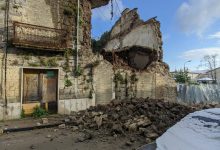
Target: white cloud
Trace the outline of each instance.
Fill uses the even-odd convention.
[[[215,33],[211,35],[209,35],[210,40],[211,39],[220,39],[220,31]]]
[[[209,39],[217,40],[217,44],[220,44],[220,31],[218,32],[217,32],[208,36],[208,40]]]
[[[97,8],[92,11],[93,13],[93,17],[97,19],[100,19],[104,21],[110,21],[111,19],[111,3],[108,4],[108,5],[98,8]],[[113,0],[113,7],[114,17],[118,17],[122,14],[121,13],[124,9],[124,5],[122,1],[123,0]]]
[[[181,55],[181,58],[183,58],[187,60],[200,60],[206,55],[210,55],[217,54],[220,58],[220,47],[210,47],[208,48],[194,49],[186,51]]]
[[[204,32],[212,25],[217,21],[220,20],[220,0],[187,0],[187,2],[182,3],[177,12],[177,17],[180,27],[180,29],[184,32],[188,34],[190,34],[194,33],[200,36],[201,36],[203,32]]]
[[[217,32],[208,36],[208,39],[212,39],[217,40],[217,43],[220,44],[220,31],[218,32]]]

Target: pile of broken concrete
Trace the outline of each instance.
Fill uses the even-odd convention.
[[[71,123],[71,125],[80,129],[99,130],[103,130],[107,131],[114,136],[115,135],[121,134],[125,135],[134,133],[145,137],[147,141],[151,142],[164,133],[166,130],[188,114],[196,110],[195,108],[184,105],[182,105],[175,103],[168,102],[160,100],[142,99],[134,99],[132,100],[126,100],[120,101],[116,100],[112,101],[109,105],[99,105],[95,107],[92,107],[85,111],[74,113],[68,118]]]

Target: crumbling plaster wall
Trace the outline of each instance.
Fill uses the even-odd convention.
[[[137,47],[141,47],[144,49],[149,49],[159,51],[158,53],[162,53],[162,36],[160,30],[160,23],[153,18],[145,22],[141,20],[137,12],[137,9],[129,10],[130,9],[125,9],[120,19],[115,24],[110,32],[110,39],[104,49],[107,52],[117,51],[128,50],[129,48],[137,46]]]
[[[54,28],[55,26],[53,18],[52,8],[53,5],[57,5],[58,1],[54,1],[52,2],[49,0],[27,1],[29,0],[14,0],[16,1],[11,1],[10,14],[9,12],[10,20],[13,21],[17,21],[19,22],[32,24],[42,26],[50,27]],[[58,11],[57,14],[58,16]]]
[[[160,50],[160,44],[158,44],[157,38],[155,35],[153,28],[150,24],[146,25],[142,25],[138,27],[137,27],[122,38],[118,37],[119,38],[115,38],[109,41],[105,48],[106,51],[110,51],[114,50],[121,49],[121,50],[126,49],[130,47],[137,46],[141,47],[146,48],[157,50]],[[149,34],[146,34],[147,33]]]

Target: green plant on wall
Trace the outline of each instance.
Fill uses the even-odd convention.
[[[64,85],[65,87],[69,87],[73,85],[72,84],[71,80],[69,80],[67,76],[66,76],[64,80]]]
[[[32,67],[39,67],[41,65],[37,62],[28,62],[28,65]]]
[[[23,118],[25,118],[25,111],[22,107],[22,110],[20,116],[21,120]]]
[[[79,25],[81,25],[81,27],[84,23],[84,21],[82,17],[80,17],[79,20]]]
[[[69,58],[72,54],[73,56],[73,52],[74,53],[72,49],[66,49],[64,54],[65,60],[65,61],[62,67],[65,73],[66,71],[66,73],[70,72]]]
[[[130,78],[132,84],[136,83],[138,80],[137,75],[134,73],[133,73]]]
[[[82,75],[83,74],[83,70],[80,65],[78,65],[75,70],[75,76],[78,77]]]
[[[58,67],[60,65],[57,63],[57,59],[54,57],[50,58],[47,60],[47,66],[50,67]]]
[[[114,82],[117,83],[118,83],[118,82],[122,84],[125,83],[125,80],[120,72],[117,72],[114,77]]]

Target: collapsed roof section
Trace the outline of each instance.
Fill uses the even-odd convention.
[[[92,5],[92,9],[100,7],[108,4],[110,0],[90,0]]]
[[[155,19],[157,18],[152,18],[146,21],[141,20],[137,12],[136,8],[132,10],[126,9],[122,12],[122,16],[120,18],[113,27],[110,33],[110,38],[106,45],[104,49],[105,54],[114,52],[119,57],[130,66],[136,69],[141,70],[145,69],[153,62],[162,62],[162,36],[160,30],[160,22]]]

